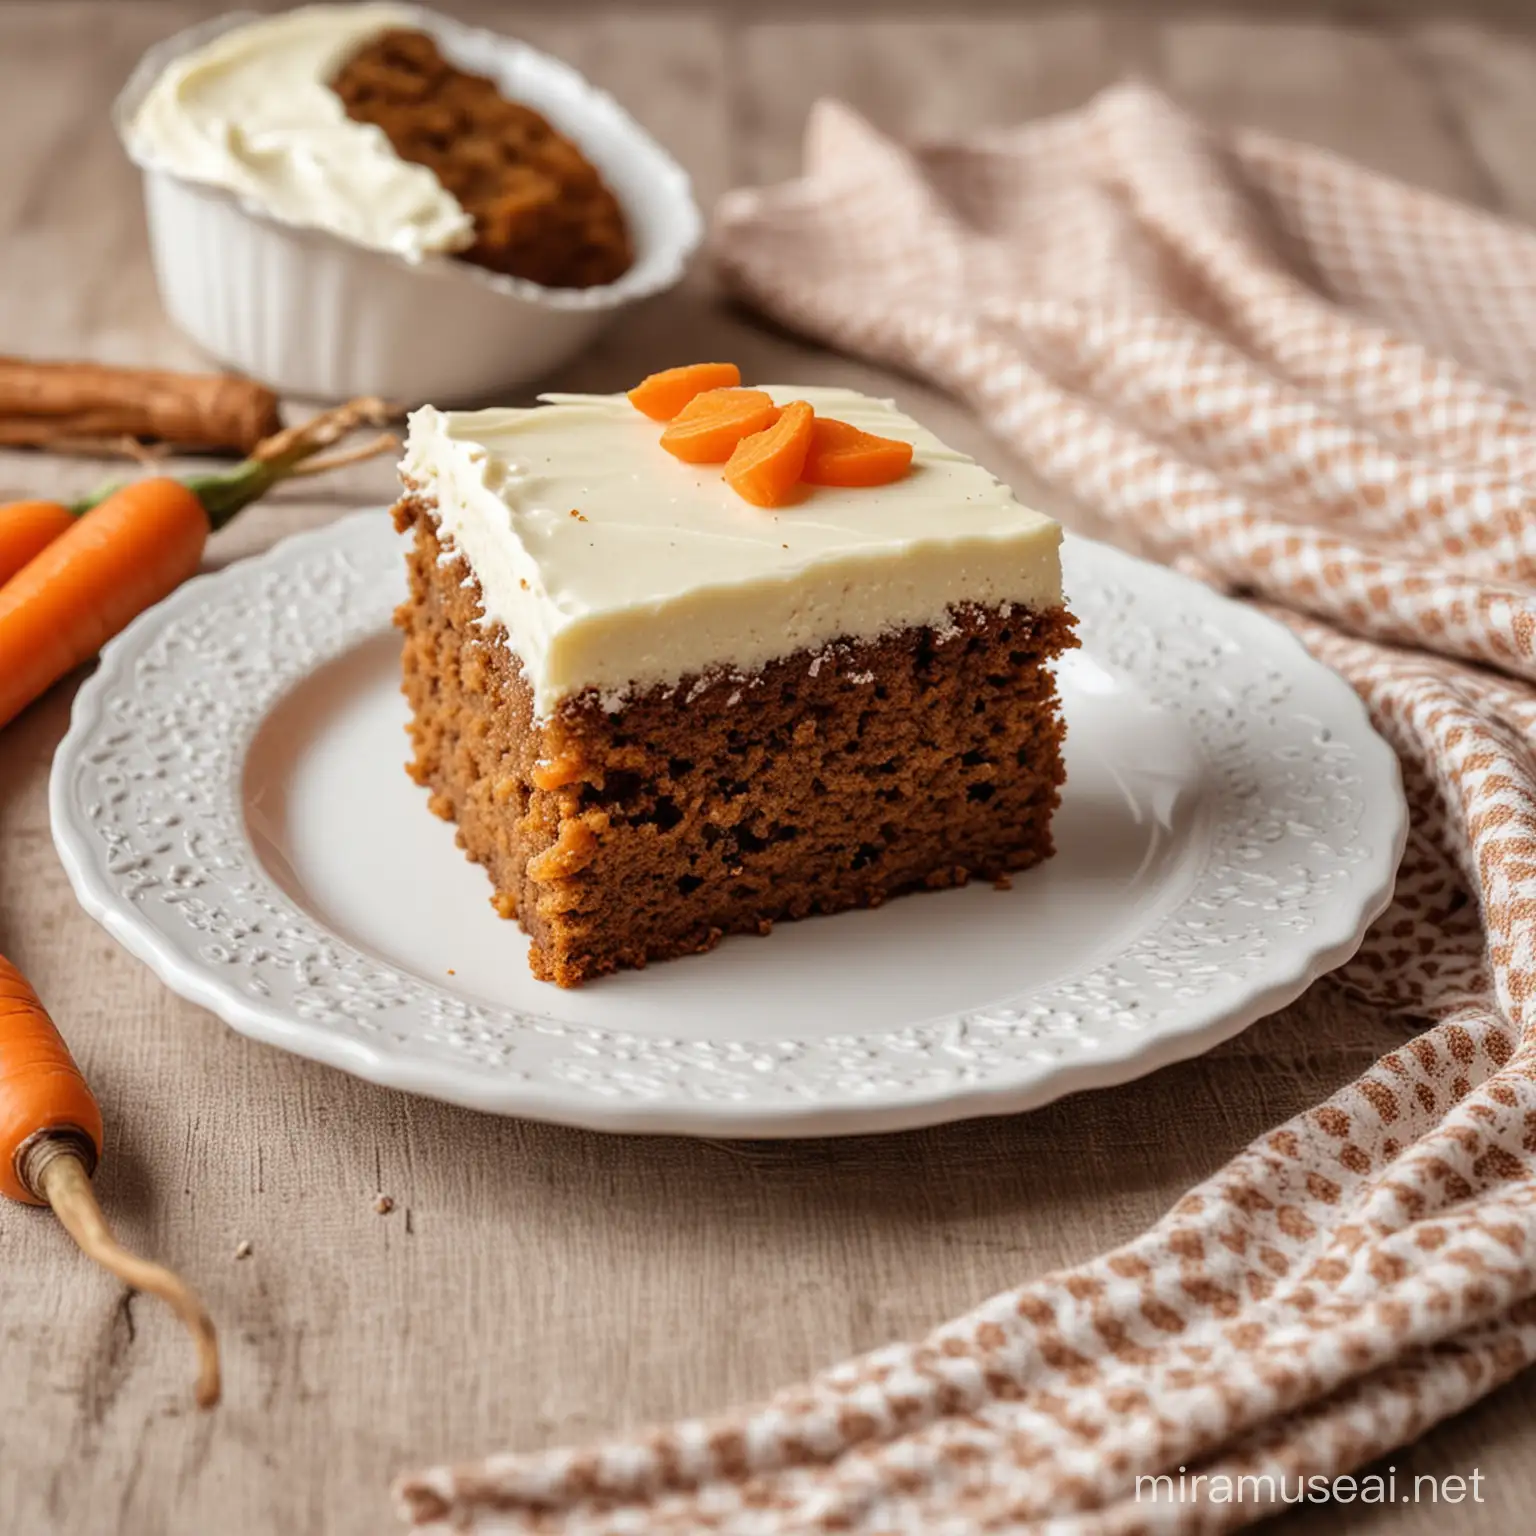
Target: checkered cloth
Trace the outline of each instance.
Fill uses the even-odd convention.
[[[811,120],[803,180],[730,196],[718,211],[715,250],[733,287],[783,324],[935,381],[963,398],[1038,470],[1155,556],[1267,605],[1355,686],[1402,759],[1414,821],[1395,901],[1341,977],[1366,1002],[1431,1024],[1331,1100],[1261,1138],[1136,1240],[1088,1264],[1024,1283],[915,1344],[893,1345],[747,1410],[581,1450],[505,1457],[410,1478],[398,1492],[410,1518],[447,1529],[566,1532],[893,1533],[1210,1531],[1251,1521],[1298,1491],[1297,1477],[1356,1468],[1483,1395],[1536,1357],[1536,688],[1536,421],[1521,395],[1536,396],[1536,236],[1313,150],[1255,132],[1212,132],[1149,90],[1123,87],[1058,120],[915,150],[892,143],[844,107],[822,105]],[[1183,1468],[1214,1478],[1198,1503],[1136,1481]]]

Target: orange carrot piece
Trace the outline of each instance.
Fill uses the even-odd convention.
[[[177,1314],[193,1338],[200,1366],[193,1393],[199,1406],[209,1409],[219,1401],[221,1376],[216,1330],[201,1301],[178,1275],[125,1249],[114,1237],[92,1190],[91,1178],[100,1160],[104,1136],[99,1105],[39,998],[14,965],[0,955],[0,1194],[19,1202],[49,1206],[84,1253],[130,1287],[161,1297]]]
[[[77,514],[68,506],[59,502],[43,500],[24,500],[0,506],[0,586],[6,582],[56,538],[73,526]]]
[[[143,610],[162,599],[196,571],[210,530],[209,516],[197,494],[178,480],[156,477],[124,486],[83,516],[0,590],[0,728],[55,682],[88,659]]]
[[[284,478],[328,468],[382,451],[396,441],[387,435],[361,450],[317,456],[361,425],[387,420],[391,408],[369,397],[345,403],[263,441],[249,458],[230,470],[181,482],[161,476],[105,490],[75,505],[75,521],[0,588],[0,728],[60,678],[87,659],[145,609],[162,599],[197,569],[208,535]]]
[[[740,385],[740,371],[737,365],[728,363],[697,363],[650,374],[628,393],[628,399],[644,414],[654,420],[670,421],[697,396],[706,391],[734,387]]]
[[[814,417],[813,408],[803,400],[784,406],[777,422],[770,428],[745,439],[735,449],[725,467],[724,478],[737,493],[754,505],[767,508],[781,506],[792,500],[801,477],[812,436]]]
[[[766,393],[758,390],[733,388],[708,391],[697,396],[674,418],[661,435],[660,444],[667,452],[688,463],[724,463],[743,439],[770,427],[778,417],[778,409]]]
[[[18,1161],[24,1145],[40,1134],[76,1131],[85,1137],[98,1158],[103,1144],[103,1120],[95,1098],[35,992],[13,964],[0,955],[0,1194],[21,1202],[42,1206],[47,1200],[23,1181]]]
[[[834,418],[817,418],[814,422],[802,478],[811,485],[850,487],[873,487],[894,482],[907,474],[913,455],[913,446],[905,441],[881,437]]]

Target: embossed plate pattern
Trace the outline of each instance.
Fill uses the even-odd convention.
[[[487,886],[407,779],[390,611],[403,590],[400,549],[383,512],[369,510],[187,585],[114,642],[81,692],[50,783],[55,841],[83,906],[171,986],[247,1034],[384,1084],[486,1109],[612,1130],[786,1136],[889,1130],[1035,1106],[1070,1091],[1117,1083],[1203,1050],[1288,1001],[1350,953],[1389,896],[1407,821],[1395,761],[1347,685],[1311,660],[1281,627],[1176,575],[1083,539],[1066,543],[1067,588],[1086,644],[1060,668],[1069,732],[1067,793],[1057,824],[1059,855],[1003,892],[981,887],[896,900],[878,910],[779,926],[770,938],[732,939],[712,953],[560,993],[527,975],[522,935],[490,912]]]

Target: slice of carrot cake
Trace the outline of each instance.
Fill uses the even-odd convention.
[[[411,535],[409,599],[399,608],[415,776],[495,886],[494,905],[529,933],[534,974],[567,987],[613,970],[709,949],[728,933],[767,932],[775,921],[877,904],[899,892],[998,877],[1048,858],[1062,774],[1062,727],[1050,661],[1075,642],[1061,590],[1058,525],[1021,504],[990,473],[884,401],[837,389],[724,387],[699,395],[686,382],[720,383],[707,364],[617,396],[548,395],[538,407],[446,413],[427,406],[412,415],[395,525]]]

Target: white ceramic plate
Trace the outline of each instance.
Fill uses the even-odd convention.
[[[777,1137],[887,1130],[1036,1106],[1069,1091],[1114,1084],[1204,1050],[1285,1003],[1350,954],[1389,896],[1407,824],[1396,761],[1349,688],[1275,624],[1181,577],[1086,540],[1068,539],[1065,572],[1085,647],[1061,664],[1070,767],[1054,860],[1000,892],[987,885],[896,900],[879,909],[778,926],[769,938],[732,938],[713,952],[562,992],[527,973],[521,931],[492,914],[488,885],[407,778],[391,610],[403,591],[402,551],[383,511],[362,512],[184,587],[114,642],[81,692],[50,783],[55,841],[83,906],[172,987],[250,1035],[385,1084],[489,1110],[612,1130]]]

